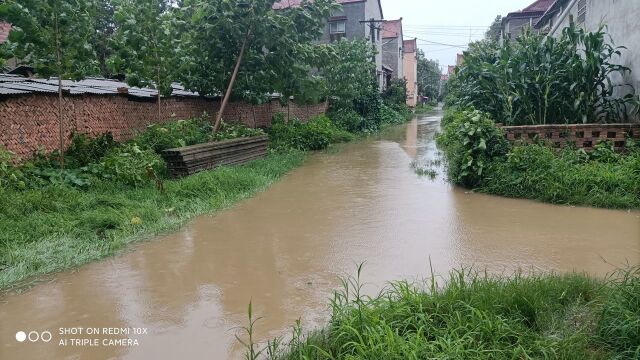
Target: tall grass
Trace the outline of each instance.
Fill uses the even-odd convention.
[[[71,268],[115,253],[126,247],[129,243],[145,239],[157,234],[175,230],[195,216],[223,209],[264,189],[303,162],[305,154],[295,151],[270,155],[265,159],[256,161],[244,166],[224,167],[212,171],[202,172],[185,179],[165,182],[165,194],[161,194],[152,184],[137,188],[106,181],[97,184],[86,190],[65,186],[52,186],[34,190],[0,192],[0,289],[6,288],[31,277]]]
[[[359,293],[360,285],[359,277],[343,281],[343,290],[337,292],[332,302],[332,319],[326,328],[303,339],[294,339],[290,345],[280,343],[277,352],[270,345],[269,359],[526,359],[635,359],[640,354],[638,305],[640,280],[640,273],[635,269],[623,272],[608,281],[597,280],[581,274],[515,275],[511,277],[494,277],[470,271],[456,271],[451,273],[448,281],[438,285],[434,277],[426,286],[418,286],[405,282],[394,282],[377,296],[370,298]]]

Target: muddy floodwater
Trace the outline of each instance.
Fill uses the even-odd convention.
[[[321,326],[328,318],[328,298],[339,285],[338,276],[354,274],[357,263],[365,262],[363,277],[372,293],[391,280],[405,279],[418,280],[430,276],[430,262],[439,275],[455,268],[472,266],[495,273],[510,273],[519,268],[529,271],[586,272],[602,277],[617,266],[640,263],[640,213],[555,206],[529,201],[474,194],[446,183],[433,138],[438,128],[441,112],[419,117],[407,125],[390,130],[378,138],[342,145],[337,150],[311,155],[308,162],[263,193],[219,214],[197,218],[181,231],[137,246],[133,251],[65,273],[24,292],[0,294],[0,359],[237,359],[243,354],[233,335],[246,323],[247,304],[252,301],[255,315],[264,317],[255,325],[259,340],[284,334],[299,317],[307,330]],[[41,334],[52,341],[16,341],[16,331],[24,331],[32,339]],[[417,175],[417,168],[428,175]]]

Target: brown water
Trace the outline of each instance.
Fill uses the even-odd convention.
[[[20,294],[4,294],[0,300],[0,359],[118,358],[135,359],[238,359],[243,354],[233,336],[246,322],[247,305],[252,299],[256,316],[264,316],[257,324],[258,339],[280,335],[300,317],[306,329],[320,326],[327,320],[328,298],[339,283],[336,277],[355,273],[356,263],[366,261],[363,278],[369,283],[368,291],[375,291],[391,280],[429,277],[429,258],[438,274],[464,265],[506,274],[518,268],[540,271],[583,271],[601,276],[624,263],[640,264],[640,213],[554,206],[533,202],[468,193],[445,183],[440,173],[435,180],[414,173],[412,162],[422,166],[438,158],[433,139],[440,118],[438,112],[433,116],[424,116],[379,138],[346,145],[338,151],[313,155],[306,164],[263,193],[223,213],[198,218],[180,232],[138,246],[135,251],[56,276],[54,280]],[[59,327],[147,328],[147,335],[85,335],[58,335]],[[52,342],[20,343],[14,338],[17,330],[52,331]],[[138,346],[103,346],[102,340],[123,337],[138,340]],[[70,338],[99,339],[99,346],[71,346]],[[60,339],[67,339],[67,346],[59,345]]]

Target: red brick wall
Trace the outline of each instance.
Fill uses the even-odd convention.
[[[563,147],[569,143],[573,143],[578,147],[587,150],[592,150],[595,145],[602,141],[609,141],[613,143],[616,149],[620,151],[624,150],[626,137],[631,137],[636,139],[640,138],[640,124],[572,124],[568,125],[546,125],[524,126],[514,126],[502,127],[508,140],[515,142],[522,141],[529,143],[540,140],[548,142],[555,147]]]
[[[82,96],[66,96],[63,101],[65,132],[65,137],[67,144],[73,132],[95,135],[111,131],[116,140],[127,140],[150,124],[157,123],[157,103],[151,99],[147,100],[110,95],[84,95]],[[57,149],[59,140],[58,105],[58,96],[51,94],[34,94],[23,96],[11,96],[0,98],[0,144],[24,158],[28,158],[36,151],[41,148],[48,152]],[[289,110],[276,99],[269,103],[255,106],[242,102],[231,102],[225,111],[224,119],[228,122],[240,122],[251,127],[269,127],[273,115],[280,112],[305,121],[326,111],[327,103],[312,105],[297,105],[290,101]],[[171,97],[162,100],[162,114],[163,122],[179,119],[187,119],[207,113],[211,119],[219,109],[219,101],[200,98],[189,98]]]

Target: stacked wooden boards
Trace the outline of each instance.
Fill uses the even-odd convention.
[[[255,159],[266,156],[268,148],[268,136],[262,135],[253,137],[243,138],[200,144],[179,148],[171,149],[163,151],[162,156],[166,162],[171,177],[176,178],[188,176],[198,172],[224,165],[233,165],[246,163]]]

